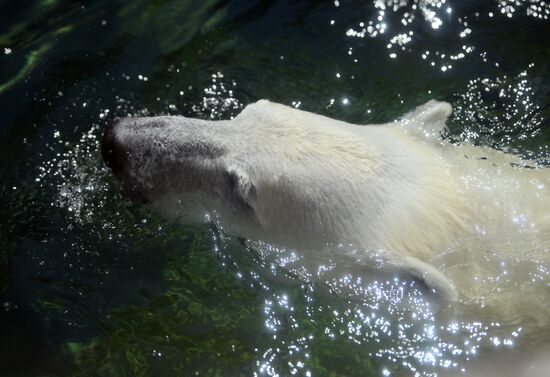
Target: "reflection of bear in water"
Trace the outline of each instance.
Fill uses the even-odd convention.
[[[477,241],[497,225],[495,238],[510,231],[522,231],[514,218],[518,209],[533,225],[527,230],[536,236],[540,226],[548,227],[548,212],[540,209],[550,204],[548,169],[523,169],[510,166],[521,161],[514,156],[468,145],[456,146],[439,142],[438,136],[451,112],[451,105],[432,100],[396,122],[382,125],[358,126],[263,100],[246,107],[235,119],[226,121],[209,121],[177,117],[127,118],[112,123],[105,131],[102,149],[104,158],[122,184],[123,192],[132,199],[149,203],[162,212],[189,222],[204,221],[208,214],[215,214],[226,230],[236,235],[309,251],[325,247],[329,244],[350,243],[367,252],[375,251],[393,266],[420,279],[448,299],[456,299],[456,292],[449,279],[434,265],[445,266],[440,256],[464,239]],[[526,184],[521,196],[514,195],[509,184]]]

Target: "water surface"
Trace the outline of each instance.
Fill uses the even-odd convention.
[[[292,251],[232,238],[212,225],[187,227],[165,221],[142,207],[122,201],[115,182],[101,162],[98,139],[107,116],[176,114],[211,119],[230,119],[247,104],[264,98],[347,121],[364,124],[387,122],[432,98],[451,102],[455,111],[449,123],[448,139],[511,150],[544,165],[550,158],[550,41],[550,5],[543,1],[271,1],[68,1],[56,0],[0,2],[0,376],[242,376],[259,375],[346,376],[428,375],[459,372],[467,376],[476,360],[489,359],[499,353],[504,358],[550,345],[550,329],[544,323],[528,336],[524,329],[535,324],[549,295],[526,297],[542,307],[530,317],[494,318],[483,302],[462,302],[442,316],[439,305],[413,281],[367,279],[351,267],[347,276],[331,276],[328,260],[324,284],[309,282],[300,267],[300,256]],[[533,282],[522,282],[521,289],[549,287],[549,270],[544,262],[528,265]],[[494,286],[515,287],[509,277],[501,276]]]

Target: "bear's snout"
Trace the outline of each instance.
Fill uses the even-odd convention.
[[[111,169],[113,174],[117,179],[121,185],[121,189],[122,196],[132,201],[145,204],[150,202],[145,196],[142,184],[134,179],[132,179],[129,171],[130,167],[130,152],[128,148],[124,143],[120,141],[120,137],[117,137],[117,128],[120,134],[120,127],[124,127],[123,123],[124,119],[115,118],[107,121],[101,141],[101,152],[105,165]]]
[[[115,134],[115,130],[119,121],[118,119],[110,119],[107,124],[104,130],[101,145],[101,149],[102,157],[107,167],[111,168],[113,173],[115,175],[123,170],[127,156],[125,151],[121,144],[116,139]]]

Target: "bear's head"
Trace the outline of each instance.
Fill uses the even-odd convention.
[[[365,222],[381,209],[380,191],[384,194],[388,191],[372,189],[380,179],[374,179],[379,164],[377,148],[365,142],[361,127],[350,125],[317,115],[266,101],[259,101],[246,107],[238,116],[230,120],[202,120],[179,116],[131,117],[113,120],[105,129],[102,142],[103,158],[121,184],[123,196],[137,202],[148,203],[160,214],[189,223],[199,223],[211,219],[222,225],[231,234],[298,247],[315,243],[335,242],[341,239],[356,242]]]
[[[228,135],[223,125],[224,121],[216,122],[173,116],[159,117],[131,117],[112,120],[106,126],[102,140],[102,156],[107,166],[111,168],[113,173],[121,185],[123,196],[140,203],[148,203],[161,207],[177,206],[179,208],[160,208],[166,213],[173,212],[175,216],[187,218],[191,221],[203,221],[206,214],[212,209],[224,209],[241,218],[249,216],[252,211],[251,205],[255,195],[255,188],[249,180],[247,175],[234,163],[233,151],[226,147]]]

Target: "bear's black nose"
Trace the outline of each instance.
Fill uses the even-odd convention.
[[[103,159],[106,165],[111,168],[114,174],[119,173],[123,169],[127,156],[123,148],[117,140],[115,136],[116,132],[116,127],[119,121],[118,119],[109,119],[104,130],[101,145],[101,150]]]

